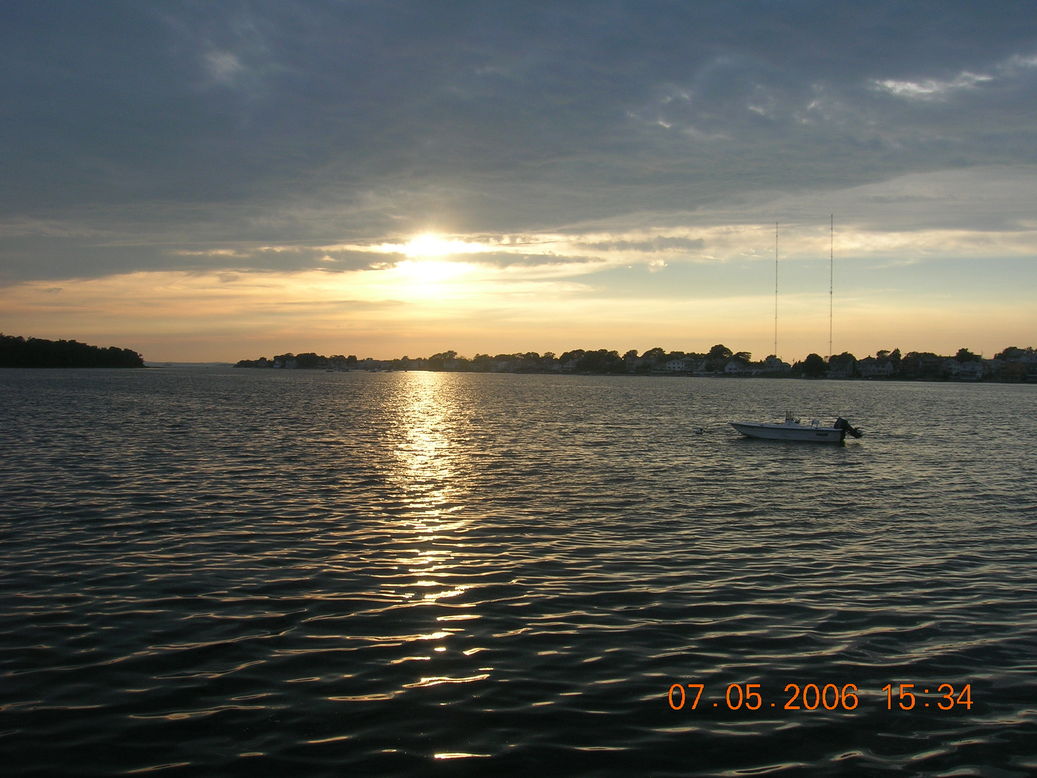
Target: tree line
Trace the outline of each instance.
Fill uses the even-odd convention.
[[[556,372],[591,374],[663,374],[882,379],[921,380],[1037,380],[1037,355],[1032,348],[1008,347],[991,359],[984,359],[965,348],[959,349],[954,356],[943,356],[930,352],[909,352],[903,355],[899,349],[877,351],[875,355],[860,359],[848,352],[826,358],[812,353],[803,360],[790,364],[773,355],[754,361],[750,352],[732,350],[719,343],[706,352],[668,351],[658,346],[639,354],[635,349],[622,354],[615,350],[601,349],[594,350],[576,349],[559,354],[530,352],[491,355],[478,353],[471,359],[450,350],[419,358],[404,357],[389,360],[359,359],[354,355],[325,357],[311,352],[299,354],[289,353],[238,362],[235,367],[302,369],[432,370],[436,371],[537,373]]]
[[[143,358],[139,353],[125,348],[92,346],[73,340],[50,340],[0,334],[0,367],[63,368],[138,368],[144,367]]]

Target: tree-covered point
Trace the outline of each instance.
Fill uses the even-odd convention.
[[[106,348],[88,345],[74,340],[61,340],[55,341],[0,334],[0,367],[61,368],[142,368],[144,364],[141,354],[129,349],[110,347]]]

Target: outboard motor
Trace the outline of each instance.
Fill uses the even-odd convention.
[[[838,417],[833,426],[838,429],[843,430],[843,435],[848,434],[855,438],[860,438],[863,434],[861,431],[853,427],[848,421],[841,417]]]

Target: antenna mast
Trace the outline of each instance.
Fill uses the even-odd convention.
[[[832,325],[833,321],[833,300],[834,278],[834,214],[830,214],[830,266],[829,315],[829,360],[833,356],[832,333],[833,329]]]
[[[777,358],[778,344],[778,229],[779,225],[776,221],[775,226],[775,281],[774,314],[774,354]]]

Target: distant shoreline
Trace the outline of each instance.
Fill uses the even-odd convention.
[[[1037,383],[1037,376],[1020,380],[1001,379],[917,378],[892,377],[886,378],[864,377],[837,377],[823,376],[811,377],[799,375],[727,375],[723,373],[680,373],[676,372],[616,373],[561,371],[480,371],[457,369],[433,369],[425,367],[383,368],[355,367],[337,370],[314,368],[292,368],[293,371],[309,373],[323,372],[330,373],[426,372],[439,373],[514,375],[599,376],[610,376],[628,378],[696,378],[719,379],[732,378],[741,380],[757,378],[791,381],[832,381],[880,383],[943,383],[966,384],[1022,384]],[[234,365],[230,363],[178,363],[170,367],[243,367],[250,370],[265,370],[257,367]]]
[[[528,352],[519,354],[477,355],[470,359],[451,351],[442,352],[427,358],[402,358],[386,360],[337,355],[329,357],[312,353],[286,354],[236,362],[234,368],[343,371],[354,370],[501,373],[794,378],[838,380],[875,380],[1025,383],[1037,381],[1037,352],[1032,348],[1007,347],[992,359],[985,359],[962,348],[953,356],[943,356],[928,352],[883,351],[860,360],[847,352],[824,359],[815,353],[791,365],[772,355],[754,362],[748,352],[734,352],[719,343],[704,354],[665,351],[661,348],[650,349],[642,354],[632,350],[621,356],[617,351],[578,349],[561,354]]]

